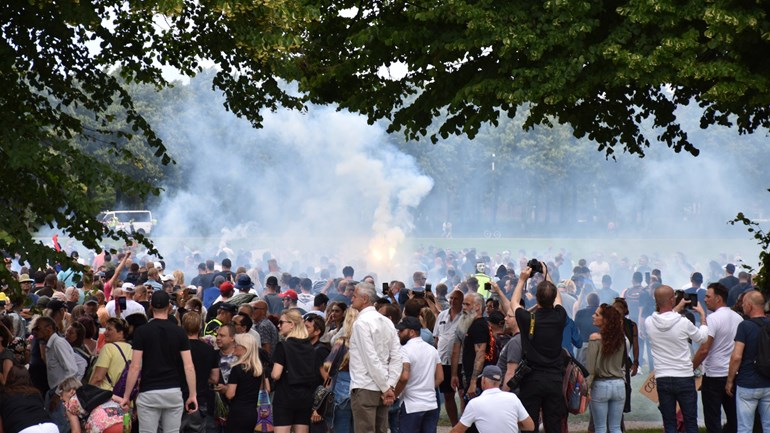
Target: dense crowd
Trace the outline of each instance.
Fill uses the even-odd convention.
[[[362,275],[349,264],[338,269],[334,259],[324,258],[303,270],[295,263],[285,272],[277,258],[221,251],[206,259],[198,252],[184,257],[185,269],[166,270],[164,262],[132,247],[113,255],[106,252],[82,257],[72,250],[70,263],[34,269],[9,256],[5,264],[15,280],[0,291],[0,415],[4,432],[217,432],[416,432],[436,432],[442,405],[455,433],[537,431],[566,432],[568,413],[586,410],[570,401],[574,393],[564,385],[582,387],[591,417],[590,432],[622,432],[623,414],[631,411],[631,376],[653,372],[664,431],[697,431],[697,390],[699,386],[707,432],[752,432],[755,421],[770,433],[770,370],[761,360],[770,329],[765,296],[754,288],[749,273],[736,271],[732,257],[710,262],[705,277],[681,255],[669,264],[642,256],[633,264],[625,257],[573,259],[565,250],[528,259],[522,250],[515,260],[507,250],[494,255],[430,248],[416,253],[408,280],[379,281],[375,273]],[[667,273],[689,275],[688,284],[664,284]],[[575,371],[583,372],[584,382],[574,384]]]

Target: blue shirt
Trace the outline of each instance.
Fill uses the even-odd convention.
[[[207,310],[209,309],[216,299],[219,297],[221,293],[218,287],[213,286],[204,290],[203,295],[203,304]]]
[[[740,366],[735,381],[736,385],[745,388],[770,388],[770,379],[758,373],[755,369],[753,364],[758,352],[758,337],[760,329],[759,323],[760,319],[766,326],[770,322],[769,318],[755,318],[745,320],[739,324],[736,332],[735,341],[744,343],[744,349]]]
[[[580,333],[578,331],[574,321],[568,316],[567,317],[562,338],[562,347],[566,349],[570,354],[570,355],[574,357],[574,347],[581,348],[583,344]]]

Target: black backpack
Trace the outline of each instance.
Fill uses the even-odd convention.
[[[758,338],[757,355],[754,361],[754,368],[759,374],[767,378],[770,378],[770,323],[767,323],[761,318],[750,319],[755,324],[760,327]]]

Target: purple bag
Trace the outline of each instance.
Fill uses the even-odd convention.
[[[124,368],[117,382],[113,383],[108,374],[106,376],[108,381],[113,387],[113,395],[114,395],[122,399],[125,394],[127,379],[131,361],[127,360],[122,350],[118,344],[112,343],[117,348],[125,363]],[[131,392],[130,397],[131,400],[135,400],[139,391],[139,385],[141,378],[141,372]]]

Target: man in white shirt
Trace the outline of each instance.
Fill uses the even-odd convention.
[[[534,422],[519,399],[515,394],[503,391],[499,389],[502,379],[502,373],[499,367],[492,365],[483,368],[481,384],[483,391],[480,396],[469,401],[460,420],[449,433],[463,433],[474,424],[479,433],[517,433],[521,431],[532,431],[536,428]]]
[[[349,364],[351,380],[351,407],[353,415],[354,431],[384,433],[388,432],[388,407],[395,402],[395,386],[399,380],[402,369],[402,361],[399,341],[393,323],[375,310],[373,304],[377,297],[374,285],[362,281],[356,286],[351,301],[351,307],[361,312],[354,324],[351,335],[349,353],[350,359]]]
[[[457,404],[455,398],[455,391],[451,385],[451,364],[452,352],[455,339],[455,334],[459,320],[462,315],[462,305],[464,297],[463,292],[459,290],[454,290],[448,295],[449,307],[439,313],[433,330],[434,340],[436,344],[441,362],[445,380],[439,385],[439,390],[444,394],[446,411],[451,425],[457,424],[458,418]],[[461,370],[461,366],[457,366]]]
[[[697,369],[702,363],[704,374],[701,387],[701,393],[706,428],[708,433],[716,432],[735,433],[737,429],[736,405],[735,398],[728,395],[725,389],[728,373],[730,357],[735,344],[734,340],[738,326],[744,320],[741,316],[726,305],[729,291],[722,283],[710,283],[707,288],[705,302],[708,309],[714,312],[708,315],[708,339],[700,346],[693,359],[693,367]],[[723,431],[721,417],[721,408],[724,408],[727,422]]]
[[[109,317],[117,317],[116,308],[116,303],[119,302],[119,298],[124,297],[126,298],[126,306],[125,310],[121,309],[120,313],[120,317],[124,319],[132,314],[139,313],[145,316],[145,310],[143,306],[137,302],[133,300],[133,298],[135,291],[135,286],[131,283],[124,283],[120,289],[113,290],[112,295],[113,299],[107,303],[105,307],[108,313]]]
[[[700,303],[691,310],[702,319],[701,326],[697,327],[679,313],[690,302],[685,298],[676,306],[674,289],[669,286],[663,285],[655,289],[654,297],[658,310],[645,319],[645,326],[655,366],[655,376],[659,399],[659,407],[663,421],[665,433],[677,433],[676,405],[678,403],[682,413],[686,433],[697,433],[697,393],[695,386],[689,339],[698,344],[704,343],[708,336],[706,316]]]
[[[399,418],[399,432],[432,433],[436,432],[439,415],[439,410],[435,390],[444,379],[443,370],[437,349],[420,338],[421,324],[418,318],[406,316],[396,327],[402,345],[401,354],[403,361],[403,369],[394,393],[402,399],[402,403]]]

